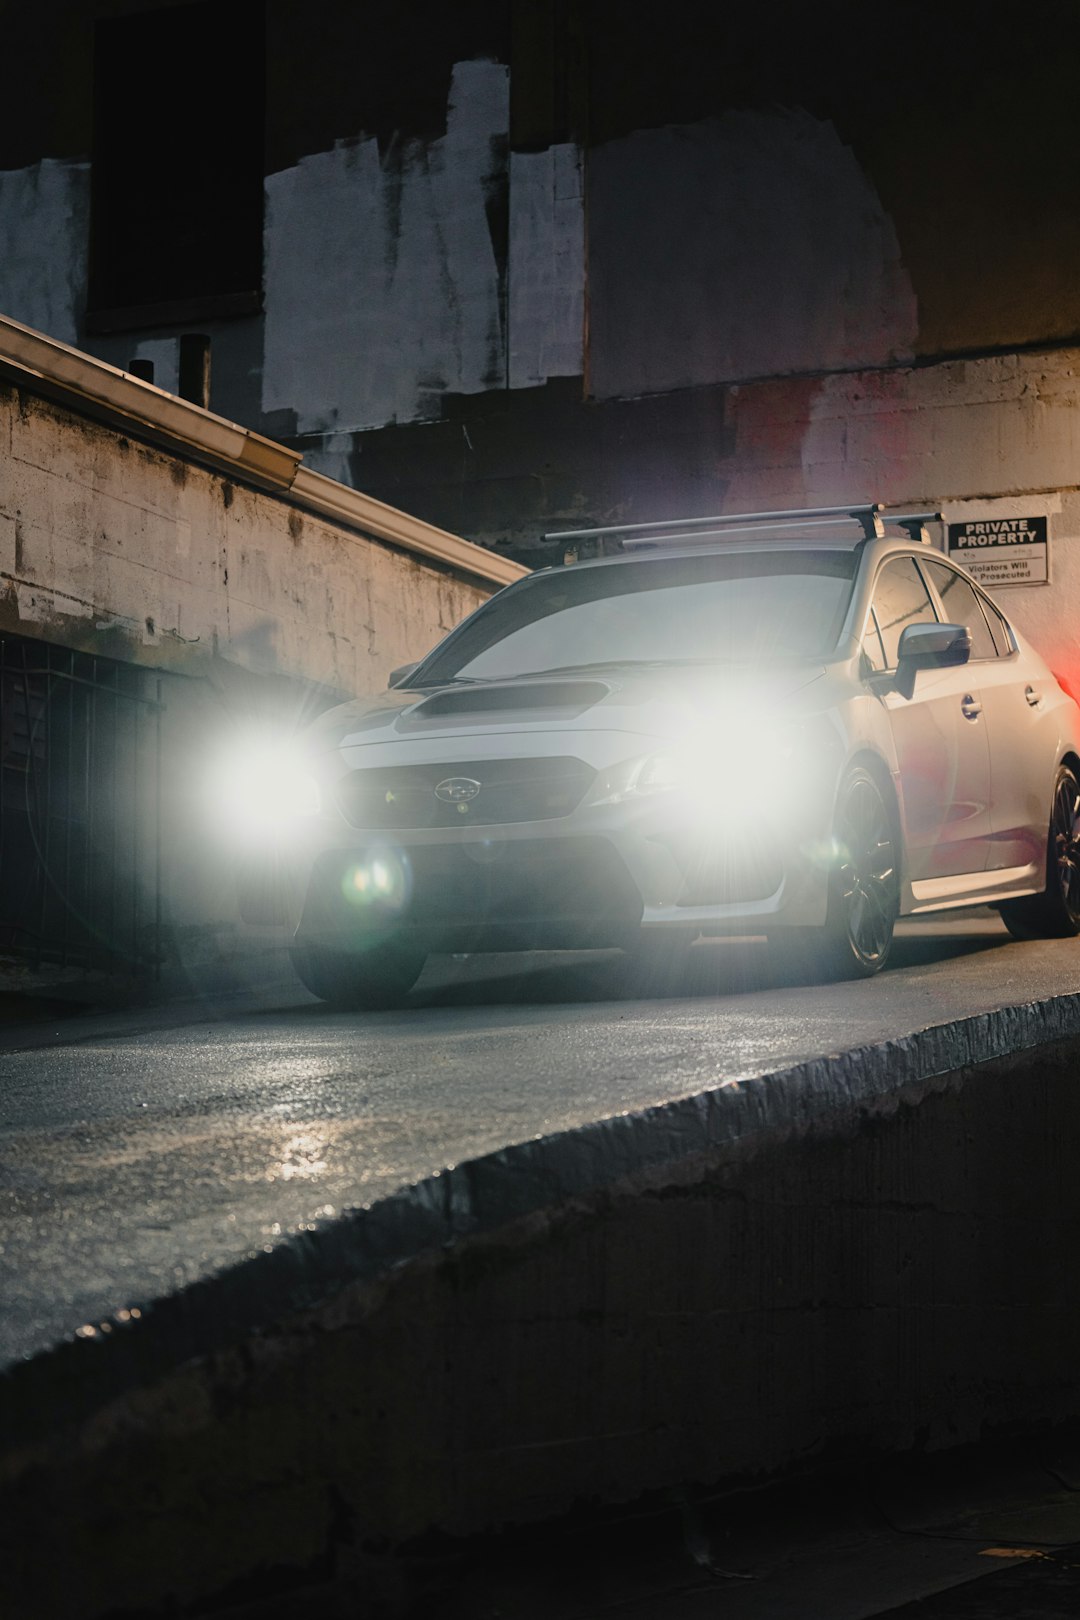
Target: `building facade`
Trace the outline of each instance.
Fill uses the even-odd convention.
[[[480,0],[374,8],[332,0],[213,0],[180,5],[144,0],[45,0],[5,18],[8,59],[19,63],[0,147],[0,310],[173,391],[181,387],[186,339],[210,339],[212,408],[303,453],[306,466],[510,556],[533,562],[549,530],[736,509],[877,498],[900,506],[1045,497],[1053,506],[1051,585],[1007,602],[1059,661],[1080,662],[1056,599],[1072,587],[1073,377],[1080,354],[1080,205],[1074,184],[1080,123],[1071,81],[1080,45],[1080,13],[1062,0],[1035,0],[1020,30],[1008,10],[921,0],[742,7],[677,0],[661,10],[628,0]]]

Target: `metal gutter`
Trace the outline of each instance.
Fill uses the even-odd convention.
[[[115,427],[124,427],[171,450],[228,471],[269,490],[289,489],[301,458],[300,454],[10,319],[0,316],[0,372],[32,390]]]
[[[89,417],[279,496],[308,511],[432,561],[499,586],[526,575],[530,570],[301,466],[302,454],[6,317],[0,315],[0,376]]]
[[[445,564],[455,569],[501,585],[508,584],[528,574],[531,570],[397,509],[301,465],[297,470],[288,498],[306,510]]]

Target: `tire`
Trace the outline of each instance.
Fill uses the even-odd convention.
[[[1047,841],[1047,880],[1043,893],[1001,903],[999,910],[1006,927],[1017,939],[1068,938],[1080,935],[1080,781],[1071,767],[1060,765],[1054,781]]]
[[[426,955],[400,946],[387,945],[367,953],[341,952],[313,946],[297,946],[290,952],[293,965],[304,986],[322,1000],[338,1007],[373,1010],[390,1008],[401,1005],[423,969]]]
[[[785,974],[816,980],[852,979],[874,976],[886,965],[892,948],[894,928],[899,909],[899,838],[895,810],[872,775],[863,768],[855,768],[846,775],[838,795],[834,829],[835,862],[830,875],[827,921],[822,928],[776,930],[768,936],[773,966]]]

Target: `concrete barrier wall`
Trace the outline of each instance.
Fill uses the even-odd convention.
[[[141,666],[162,674],[163,878],[169,966],[183,974],[270,943],[239,922],[230,852],[214,842],[213,812],[198,797],[206,760],[257,722],[287,727],[334,700],[383,690],[393,667],[420,656],[496,589],[495,580],[472,579],[359,534],[256,488],[13,385],[0,383],[0,630]],[[128,390],[155,405],[157,394],[121,378]],[[186,406],[196,432],[204,414]],[[117,827],[117,841],[133,836],[129,828]]]
[[[13,387],[0,384],[0,627],[177,673],[220,676],[223,666],[320,685],[343,695],[383,689],[391,668],[424,652],[495,589],[471,583],[289,505],[279,499]]]
[[[369,1561],[435,1529],[455,1536],[667,1485],[756,1479],[866,1450],[932,1449],[974,1440],[991,1428],[1037,1429],[1080,1414],[1080,1084],[1080,996],[978,1018],[506,1150],[289,1241],[232,1272],[156,1306],[143,1318],[10,1370],[0,1385],[0,1430],[5,1440],[0,1534],[11,1615],[67,1615],[73,1590],[86,1616],[168,1600],[184,1604],[271,1569],[279,1582],[305,1571],[353,1582],[361,1615],[381,1592]]]

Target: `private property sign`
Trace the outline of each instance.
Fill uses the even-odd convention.
[[[947,547],[949,554],[965,568],[983,586],[1048,584],[1048,517],[1044,515],[1022,516],[1006,516],[947,523]]]

